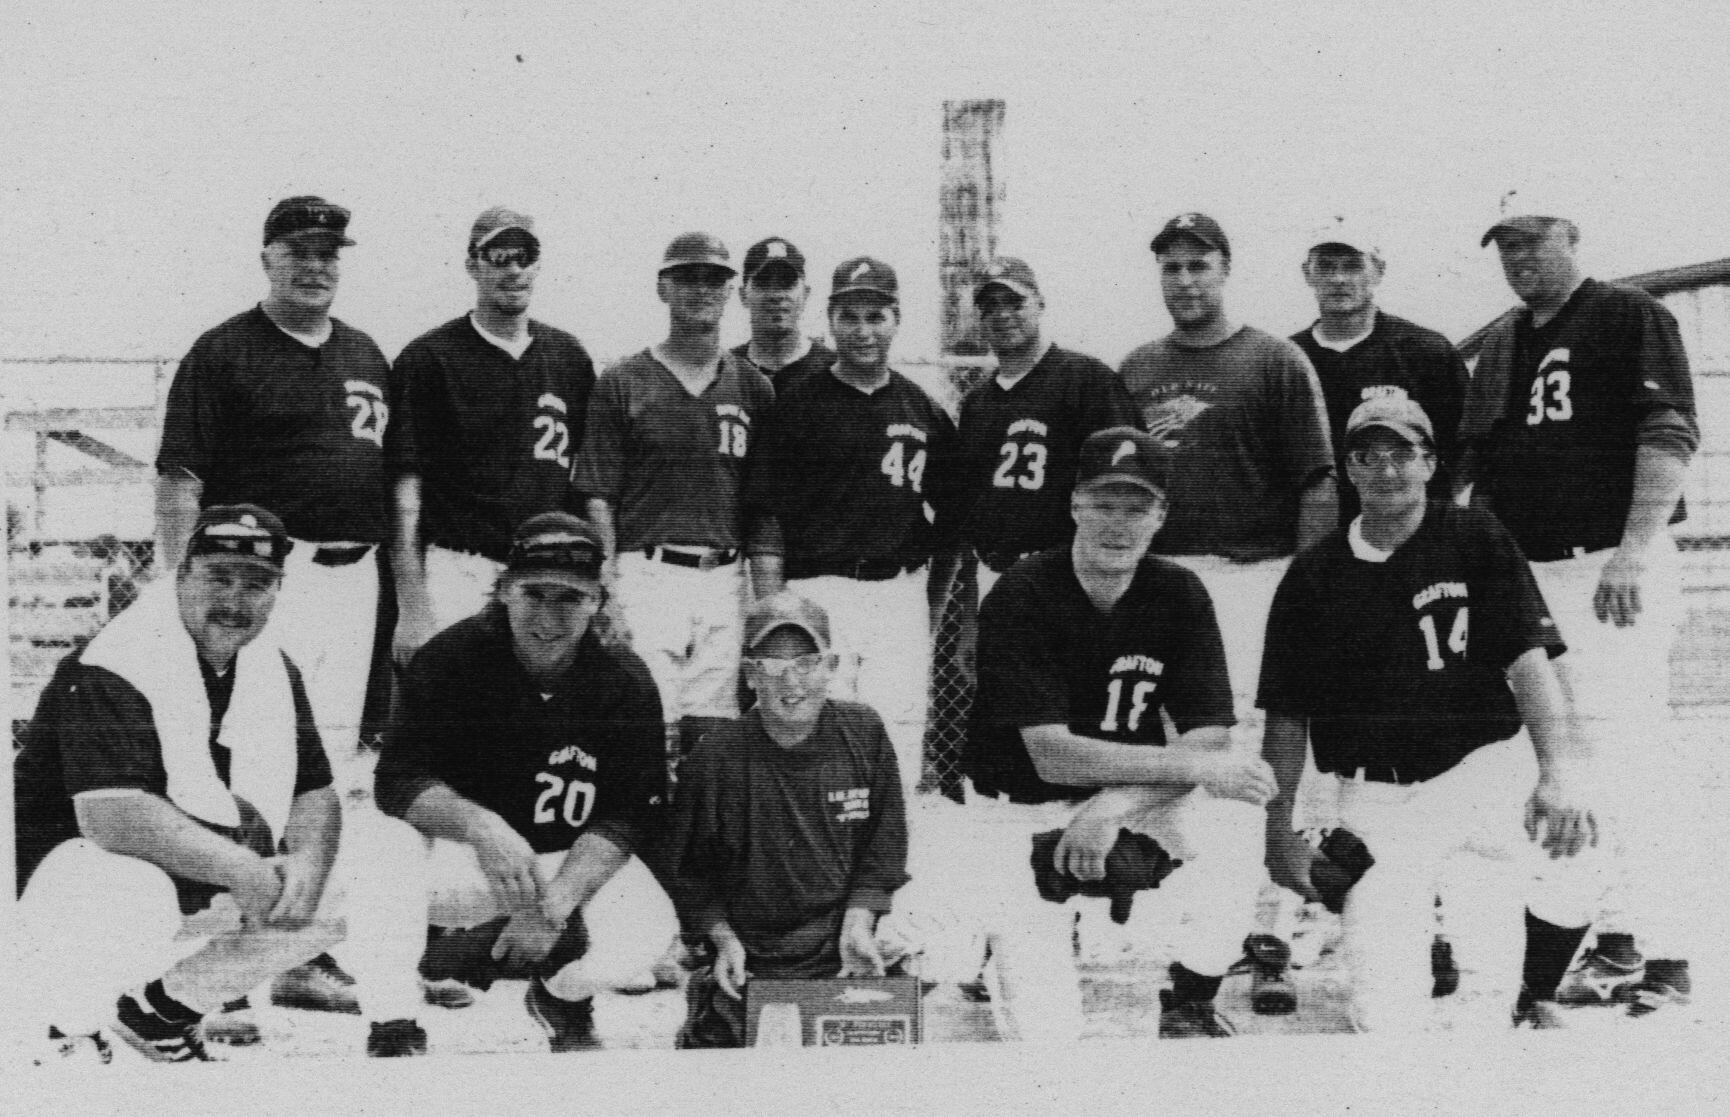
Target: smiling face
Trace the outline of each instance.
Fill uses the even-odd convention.
[[[1072,515],[1077,526],[1074,548],[1077,565],[1100,573],[1119,574],[1132,572],[1146,554],[1153,538],[1163,524],[1166,510],[1164,499],[1143,487],[1123,481],[1104,481],[1076,491],[1072,497]]]
[[[1004,285],[994,284],[981,291],[976,302],[986,339],[993,351],[1000,355],[1023,355],[1039,343],[1043,300],[1037,295],[1024,295]]]
[[[777,740],[800,740],[809,735],[821,714],[836,664],[835,654],[821,652],[809,634],[792,625],[784,625],[771,631],[745,654],[746,682],[758,696],[758,707],[766,726]]]
[[[841,361],[854,369],[871,372],[881,371],[887,365],[890,348],[898,330],[899,314],[898,307],[884,297],[868,292],[851,292],[831,302],[828,315],[831,332]]]
[[[466,270],[475,282],[477,290],[477,307],[505,317],[514,317],[527,313],[540,267],[538,244],[509,230],[478,250],[466,263]]]
[[[578,584],[578,580],[563,580],[536,572],[506,579],[497,596],[506,610],[515,656],[530,676],[542,682],[554,679],[573,663],[579,644],[605,597],[597,584]]]
[[[1220,250],[1209,247],[1190,236],[1179,236],[1157,255],[1163,301],[1174,323],[1181,328],[1201,328],[1222,319],[1224,315],[1225,284],[1230,272],[1229,260]]]
[[[269,286],[269,301],[277,306],[309,314],[327,313],[334,300],[340,278],[340,245],[334,235],[303,233],[273,241],[262,250],[261,258]]]
[[[1348,478],[1357,490],[1366,516],[1376,517],[1402,514],[1426,502],[1427,486],[1436,469],[1435,457],[1428,448],[1411,442],[1392,429],[1370,426],[1350,438],[1346,457]]]
[[[1573,226],[1565,221],[1549,219],[1525,219],[1521,222],[1498,228],[1495,239],[1506,281],[1515,295],[1529,305],[1555,304],[1565,300],[1577,283],[1576,242],[1577,234]]]
[[[226,669],[240,649],[259,635],[269,618],[281,580],[280,572],[257,563],[218,555],[204,555],[185,560],[176,579],[179,613],[183,624],[205,662],[220,671]]]

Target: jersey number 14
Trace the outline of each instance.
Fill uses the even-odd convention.
[[[1435,617],[1430,614],[1419,617],[1418,624],[1424,638],[1428,655],[1427,666],[1432,671],[1442,670],[1446,665],[1444,660]],[[1456,612],[1446,643],[1446,648],[1463,658],[1467,650],[1469,606],[1461,606]]]

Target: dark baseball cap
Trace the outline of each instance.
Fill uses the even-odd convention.
[[[1036,277],[1030,266],[1023,260],[1013,257],[997,257],[989,262],[981,272],[974,293],[974,302],[978,302],[991,287],[1000,286],[1008,289],[1025,298],[1037,297],[1040,293]]]
[[[730,255],[724,243],[718,238],[710,234],[701,232],[689,232],[674,238],[666,248],[659,271],[664,273],[671,269],[684,266],[705,265],[723,268],[730,274],[737,274],[737,270],[730,264]]]
[[[264,224],[263,243],[267,245],[279,239],[303,237],[317,235],[331,237],[340,245],[347,246],[356,243],[345,234],[351,215],[349,210],[317,196],[306,195],[286,198],[276,203],[270,211]]]
[[[825,610],[814,602],[792,591],[783,589],[754,603],[744,619],[744,649],[752,651],[775,631],[784,627],[793,627],[807,634],[819,652],[828,652],[831,643],[829,618]]]
[[[898,303],[898,281],[895,271],[890,265],[872,257],[860,256],[843,261],[834,271],[829,301],[833,302],[845,295],[860,292],[873,293],[891,303]]]
[[[806,259],[797,247],[783,238],[770,237],[751,246],[744,259],[743,272],[745,279],[749,280],[770,266],[778,266],[787,268],[800,278],[804,278],[806,271]]]
[[[1346,426],[1346,438],[1349,443],[1359,432],[1377,427],[1389,430],[1415,445],[1432,446],[1434,442],[1433,426],[1422,406],[1406,395],[1378,395],[1360,404],[1349,416]]]
[[[535,222],[531,216],[501,205],[491,207],[484,211],[475,219],[469,235],[468,248],[471,255],[507,233],[514,231],[535,247],[539,248],[539,241],[533,231]]]
[[[1229,241],[1220,225],[1210,216],[1197,212],[1185,212],[1174,217],[1167,222],[1151,241],[1150,248],[1156,254],[1164,252],[1180,237],[1191,237],[1208,248],[1216,249],[1229,259],[1231,254]]]
[[[1086,439],[1080,451],[1076,488],[1082,489],[1109,483],[1125,483],[1139,486],[1157,495],[1165,494],[1169,469],[1169,453],[1164,444],[1152,435],[1133,427],[1121,426],[1097,431]]]
[[[237,560],[281,573],[292,543],[280,519],[268,510],[254,504],[211,505],[200,512],[188,541],[186,553],[188,558],[206,556]]]
[[[568,513],[548,512],[531,517],[520,525],[515,533],[505,566],[507,575],[517,578],[561,582],[588,588],[600,583],[603,549],[600,536],[591,524]]]

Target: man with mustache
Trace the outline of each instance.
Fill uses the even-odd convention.
[[[425,921],[418,842],[409,829],[370,811],[341,811],[301,673],[267,630],[291,545],[280,519],[258,506],[242,504],[207,507],[195,521],[174,574],[151,585],[80,652],[65,659],[43,695],[15,766],[19,913],[33,947],[25,977],[47,991],[24,1001],[53,1007],[51,1037],[107,1055],[98,1022],[152,1061],[206,1061],[200,1019],[256,986],[330,948],[356,977],[360,1010],[372,1021],[366,1050],[376,1056],[423,1054],[427,1035],[412,1018],[421,999],[414,977]]]

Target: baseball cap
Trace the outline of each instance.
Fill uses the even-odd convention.
[[[843,261],[834,271],[829,301],[833,302],[844,295],[856,292],[866,292],[873,293],[892,303],[898,302],[898,281],[895,271],[890,265],[872,257],[860,256]]]
[[[533,232],[534,222],[533,217],[500,205],[488,208],[477,217],[471,227],[468,242],[468,249],[471,255],[509,231],[517,231],[538,248],[540,242]]]
[[[201,556],[223,557],[263,567],[277,573],[281,572],[292,543],[280,519],[268,510],[254,504],[211,505],[200,512],[188,541],[186,553],[189,558]]]
[[[536,515],[523,522],[515,532],[505,566],[506,575],[573,584],[587,589],[600,581],[603,552],[600,536],[592,525],[568,513],[549,512]]]
[[[1576,203],[1562,197],[1558,191],[1538,185],[1525,185],[1504,192],[1499,199],[1493,222],[1480,239],[1480,247],[1487,246],[1501,229],[1539,230],[1552,220],[1572,220],[1576,212]]]
[[[1156,437],[1133,427],[1123,426],[1099,430],[1086,439],[1080,451],[1077,474],[1077,489],[1101,484],[1121,482],[1139,486],[1157,495],[1165,494],[1169,469],[1169,451]]]
[[[673,268],[691,265],[708,265],[722,268],[731,274],[737,274],[730,262],[730,255],[722,240],[710,234],[701,232],[689,232],[674,238],[667,247],[659,270],[662,274]]]
[[[1025,298],[1037,297],[1040,293],[1034,272],[1025,261],[1014,257],[997,257],[990,261],[981,272],[973,295],[976,304],[988,289],[994,286],[1004,287]]]
[[[781,590],[756,602],[747,613],[744,622],[744,646],[747,651],[753,650],[778,628],[793,627],[807,634],[820,652],[828,652],[831,643],[829,618],[825,610],[814,602],[790,590]]]
[[[1150,243],[1151,250],[1156,254],[1166,251],[1179,237],[1188,236],[1208,247],[1219,251],[1229,259],[1231,252],[1229,241],[1220,225],[1208,215],[1193,211],[1179,214],[1168,221]]]
[[[329,202],[319,196],[305,195],[282,199],[273,206],[266,218],[263,233],[263,243],[267,245],[281,239],[313,234],[334,237],[337,243],[344,246],[353,245],[354,241],[345,235],[351,215],[348,209]]]
[[[1378,260],[1383,259],[1378,239],[1368,227],[1347,217],[1337,216],[1323,223],[1312,232],[1308,242],[1308,251],[1325,246],[1342,246]]]
[[[791,270],[800,278],[805,277],[806,259],[797,247],[783,238],[771,237],[760,241],[750,247],[745,256],[743,266],[743,274],[747,281],[771,265],[783,266]]]
[[[1379,427],[1392,431],[1414,445],[1431,446],[1434,442],[1433,426],[1424,409],[1415,401],[1404,395],[1380,395],[1363,402],[1349,416],[1346,426],[1346,438],[1348,442],[1358,433],[1370,428]]]

